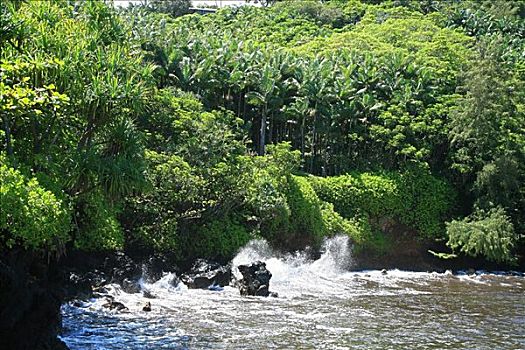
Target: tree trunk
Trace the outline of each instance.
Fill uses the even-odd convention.
[[[10,126],[6,116],[4,115],[2,119],[3,119],[4,128],[5,134],[5,138],[7,154],[8,156],[12,156],[13,154],[13,150],[12,146],[11,137]]]
[[[267,115],[267,107],[266,104],[263,108],[263,111],[261,121],[260,135],[259,144],[259,155],[262,156],[265,154],[265,139],[266,135]]]
[[[270,118],[270,123],[269,121],[270,126],[269,137],[268,143],[271,144],[273,143],[274,139],[274,123],[275,119],[273,115],[271,115]]]
[[[304,131],[305,125],[305,117],[303,116],[301,127],[301,156],[304,161],[305,153],[305,147],[304,143],[305,139]]]
[[[317,117],[316,116],[317,112],[316,112],[313,119],[312,134],[311,152],[310,167],[310,173],[313,173],[314,161],[315,157],[315,153],[316,133],[316,121]]]

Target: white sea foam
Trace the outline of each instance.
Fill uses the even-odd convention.
[[[427,339],[430,334],[438,340],[441,348],[458,348],[458,337],[470,337],[468,332],[473,321],[468,317],[479,318],[479,309],[501,310],[501,303],[506,303],[506,315],[499,317],[500,313],[487,314],[498,322],[507,333],[498,341],[503,342],[520,332],[525,337],[519,323],[525,310],[525,278],[484,273],[476,275],[459,275],[388,270],[385,274],[380,271],[350,271],[352,260],[349,239],[341,236],[325,240],[319,259],[312,259],[306,253],[284,254],[276,252],[263,240],[254,240],[241,249],[232,262],[233,272],[238,276],[237,266],[263,260],[273,276],[270,282],[270,290],[279,293],[279,298],[241,297],[237,289],[229,286],[220,291],[192,290],[176,280],[174,273],[167,273],[155,283],[140,282],[142,289],[157,298],[147,300],[143,293],[127,294],[117,285],[107,285],[109,295],[129,308],[126,312],[110,311],[103,306],[107,301],[103,298],[90,300],[79,307],[63,305],[64,329],[63,340],[73,349],[121,350],[126,349],[201,349],[334,348],[351,348],[358,344],[376,344],[368,348],[388,348],[394,341],[406,348],[417,348],[420,340]],[[487,339],[478,340],[474,333],[469,340],[473,347],[484,348]],[[152,312],[141,311],[146,302],[151,302]],[[483,298],[488,293],[499,297],[488,300]],[[408,333],[403,331],[405,326],[412,327]],[[462,308],[455,308],[461,300]],[[485,332],[492,330],[489,323]],[[437,335],[436,326],[442,330]]]

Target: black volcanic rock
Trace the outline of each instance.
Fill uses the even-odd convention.
[[[197,289],[206,289],[210,286],[214,285],[223,287],[229,285],[232,275],[230,266],[223,266],[218,263],[202,259],[198,259],[189,272],[181,276],[181,280],[190,288]]]
[[[239,282],[239,286],[241,295],[262,296],[266,297],[270,295],[269,289],[269,285],[272,274],[266,268],[266,263],[258,261],[250,265],[243,265],[237,266],[243,277]]]

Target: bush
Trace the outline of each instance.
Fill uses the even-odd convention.
[[[311,185],[306,178],[298,176],[291,176],[288,180],[286,195],[288,204],[290,208],[290,225],[288,235],[293,236],[303,236],[311,238],[315,242],[320,242],[320,239],[325,235],[326,231],[323,221],[321,210],[321,202]]]
[[[346,218],[351,219],[357,216],[365,214],[374,218],[387,217],[393,218],[406,225],[418,230],[423,237],[438,237],[443,235],[444,231],[443,223],[446,215],[455,198],[454,193],[448,183],[433,176],[423,169],[413,169],[402,173],[354,173],[328,178],[310,177],[311,183],[320,199],[333,204],[336,211]]]
[[[78,249],[87,251],[110,250],[122,249],[124,245],[124,238],[123,231],[117,218],[118,213],[117,209],[105,197],[101,192],[94,192],[79,200],[78,205],[79,212],[78,225],[78,231],[75,237],[74,245]]]
[[[501,207],[497,207],[487,211],[477,209],[472,215],[461,220],[453,220],[447,224],[448,246],[455,250],[459,249],[459,251],[471,256],[484,256],[486,259],[497,262],[511,262],[515,260],[512,250],[517,241],[513,226],[509,218]]]
[[[248,213],[249,220],[257,222],[257,227],[263,237],[272,240],[280,234],[287,231],[288,229],[291,212],[285,195],[282,191],[285,179],[275,176],[272,167],[265,167],[266,162],[251,167],[247,183],[244,204]],[[262,161],[268,158],[259,157]],[[248,161],[252,158],[247,157]]]
[[[126,210],[126,225],[132,236],[133,244],[161,251],[172,251],[180,248],[178,242],[177,229],[179,217],[190,216],[198,209],[202,207],[205,200],[202,196],[204,184],[203,179],[194,173],[194,169],[179,156],[147,151],[146,158],[148,165],[146,173],[146,179],[148,183],[148,189],[143,193],[128,199]]]
[[[299,167],[299,159],[300,155],[298,151],[292,151],[289,142],[275,145],[268,145],[266,156],[246,156],[240,157],[239,161],[241,168],[239,172],[244,194],[243,206],[250,223],[255,223],[256,228],[262,236],[271,241],[288,234],[290,227],[291,210],[287,198],[286,191],[291,173]]]
[[[444,236],[444,222],[448,214],[456,199],[456,193],[448,182],[444,180],[431,175],[428,171],[420,168],[413,168],[401,174],[399,189],[401,196],[395,216],[402,223],[418,230],[421,235],[428,238]]]
[[[335,211],[332,203],[323,202],[321,206],[321,212],[323,223],[325,229],[326,235],[330,236],[341,235],[347,235],[352,238],[354,242],[359,241],[361,232],[359,226],[353,221],[345,218]]]
[[[239,249],[247,243],[252,238],[244,226],[239,223],[234,219],[227,218],[213,220],[205,224],[190,228],[191,232],[185,237],[185,252],[189,257],[194,258],[200,257],[222,261],[227,261],[231,259]]]
[[[352,174],[326,178],[311,177],[311,182],[316,192],[322,200],[333,203],[335,210],[347,218],[353,218],[361,209],[371,215],[383,215],[393,214],[393,209],[396,205],[398,198],[397,185],[396,181],[386,176],[378,174],[362,173],[363,174],[353,173]]]
[[[23,175],[20,171],[10,167],[6,164],[0,164],[0,242],[10,248],[16,245],[20,245],[27,249],[42,249],[60,253],[63,249],[65,242],[69,240],[70,222],[70,213],[63,201],[58,198],[51,192],[43,188],[35,178],[29,178]],[[4,158],[0,157],[0,161],[4,162]]]

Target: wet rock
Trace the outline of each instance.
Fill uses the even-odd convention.
[[[99,286],[101,287],[97,287],[93,288],[93,291],[92,296],[95,298],[99,298],[110,297],[108,288],[105,286]]]
[[[179,285],[180,281],[180,279],[176,276],[178,275],[172,274],[172,276],[169,281],[169,284],[174,287],[177,287]]]
[[[152,310],[151,305],[151,303],[150,302],[146,302],[146,303],[142,309],[142,310],[146,312],[150,312]]]
[[[388,273],[386,269],[382,269],[381,272],[382,275],[387,275],[387,273]]]
[[[92,283],[91,279],[87,276],[79,274],[75,272],[70,272],[66,282],[65,288],[65,292],[66,298],[71,297],[71,298],[88,299],[92,296]]]
[[[134,281],[127,278],[126,278],[122,281],[121,286],[123,291],[127,293],[133,294],[134,293],[139,293],[141,290],[141,288],[138,282],[139,281]]]
[[[55,281],[49,278],[51,274],[48,262],[35,254],[24,250],[17,250],[16,248],[9,251],[0,251],[0,349],[25,349],[38,350],[43,349],[64,350],[69,348],[57,337],[61,322],[60,308],[64,294],[62,286],[55,285]]]
[[[119,311],[128,310],[128,309],[123,303],[109,299],[108,299],[107,303],[103,304],[102,306],[111,310],[115,310]]]
[[[269,288],[269,283],[272,275],[266,268],[266,263],[258,261],[250,265],[241,265],[237,267],[241,273],[243,277],[239,282],[239,286],[241,295],[264,296],[266,297],[270,295]]]
[[[189,288],[198,289],[206,289],[213,285],[223,287],[229,285],[232,275],[230,266],[223,266],[215,262],[211,262],[203,259],[198,259],[193,266],[190,272],[181,276],[181,281],[185,283]]]
[[[142,273],[142,268],[128,256],[121,252],[116,252],[114,256],[109,257],[105,259],[104,265],[105,269],[111,271],[111,283],[117,283],[122,285],[123,281],[127,279],[131,281],[137,281],[141,277]]]
[[[149,283],[153,283],[157,281],[163,277],[165,272],[178,272],[178,269],[166,256],[157,254],[148,258],[144,263],[142,267],[142,276],[145,282]]]
[[[471,268],[470,267],[467,271],[467,274],[470,275],[475,275],[476,273],[475,269]]]
[[[155,299],[158,297],[150,291],[145,289],[143,291],[143,297],[146,298],[151,299]]]
[[[106,274],[102,271],[95,269],[87,271],[77,268],[66,268],[60,272],[61,286],[65,300],[71,300],[75,299],[86,300],[94,296],[94,290],[99,287],[107,283],[108,279]]]
[[[106,283],[106,277],[103,272],[96,270],[88,272],[80,272],[76,270],[63,271],[63,286],[64,296],[66,300],[77,299],[85,300],[91,298],[93,295],[93,287],[102,285]]]

